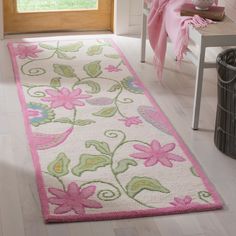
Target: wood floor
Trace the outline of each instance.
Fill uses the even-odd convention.
[[[145,236],[236,236],[236,161],[220,153],[214,145],[213,141],[216,104],[216,73],[214,69],[207,70],[205,74],[203,97],[201,110],[200,131],[191,130],[192,109],[195,80],[195,67],[187,61],[178,66],[171,55],[171,46],[169,48],[164,75],[165,79],[161,83],[155,80],[155,74],[152,64],[152,52],[148,47],[147,64],[139,64],[139,53],[140,43],[139,39],[131,37],[117,37],[109,35],[104,35],[114,39],[122,49],[144,83],[161,107],[198,160],[221,196],[225,204],[223,210],[199,213],[124,220],[65,224],[44,224],[42,219],[32,163],[23,124],[20,105],[18,99],[9,56],[6,45],[10,38],[0,42],[0,171],[0,236]],[[62,36],[61,39],[65,38],[90,37],[90,36],[74,36]],[[42,36],[38,39],[27,36],[27,40],[46,40]],[[15,36],[14,41],[20,41],[22,36]]]

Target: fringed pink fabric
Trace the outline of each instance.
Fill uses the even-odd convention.
[[[183,4],[187,3],[191,3],[191,0],[152,0],[151,10],[148,19],[148,29],[150,44],[154,51],[154,65],[156,66],[157,76],[158,80],[162,79],[163,68],[164,64],[167,44],[167,38],[169,37],[174,46],[174,52],[176,57],[178,61],[182,60],[184,55],[186,52],[189,41],[189,24],[191,24],[195,27],[205,27],[213,21],[204,19],[197,15],[193,17],[180,17],[180,10]],[[218,0],[214,1],[217,5]]]

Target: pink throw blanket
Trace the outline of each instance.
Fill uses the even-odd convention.
[[[189,40],[189,32],[188,25],[191,24],[196,27],[204,27],[213,21],[206,19],[204,19],[198,16],[190,17],[180,17],[180,9],[183,4],[193,2],[190,0],[152,0],[151,10],[148,19],[148,30],[150,43],[154,51],[154,62],[157,69],[157,75],[158,79],[162,79],[162,74],[165,58],[167,43],[167,37],[169,37],[174,46],[174,52],[176,57],[178,61],[182,60],[185,52],[186,52]],[[216,0],[216,5],[218,1]]]

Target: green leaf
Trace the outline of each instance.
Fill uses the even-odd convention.
[[[107,166],[107,165],[111,164],[111,161],[109,157],[101,155],[94,155],[86,154],[82,154],[80,157],[79,164],[75,166],[72,170],[72,173],[75,175],[80,177],[85,171],[96,171],[98,168]]]
[[[117,108],[115,107],[111,107],[107,108],[104,108],[101,110],[95,113],[93,113],[94,116],[107,117],[112,117],[116,114],[117,110]]]
[[[116,168],[114,170],[115,174],[117,175],[121,173],[123,173],[128,170],[129,166],[137,166],[137,162],[135,160],[129,159],[124,159],[120,161],[119,161]]]
[[[157,191],[159,192],[166,193],[170,193],[170,191],[168,189],[161,185],[161,184],[158,180],[147,177],[140,177],[136,176],[131,179],[131,180],[126,186],[127,191],[129,196],[133,198],[134,197],[143,190]]]
[[[75,75],[74,70],[71,66],[68,65],[58,64],[53,64],[54,70],[54,72],[60,75],[65,77],[70,78],[76,77],[76,73]]]
[[[121,87],[121,85],[120,84],[116,84],[112,86],[108,91],[109,92],[115,92],[115,91],[120,89]]]
[[[86,64],[83,68],[84,70],[88,75],[89,76],[93,78],[95,78],[102,74],[103,73],[101,69],[101,64],[100,66],[101,61],[96,61],[92,62],[88,64]]]
[[[83,45],[83,42],[76,42],[78,43],[73,43],[65,45],[59,47],[59,51],[60,50],[64,52],[78,52]]]
[[[71,60],[77,58],[75,57],[76,56],[70,57],[65,53],[58,51],[56,53],[58,58],[63,59]]]
[[[120,55],[116,54],[106,54],[103,56],[113,59],[119,59],[120,57]]]
[[[39,43],[39,46],[45,49],[51,50],[55,50],[58,48],[51,45],[43,43]]]
[[[89,86],[91,89],[91,91],[86,91],[87,93],[96,94],[100,92],[101,90],[100,85],[96,82],[88,80],[86,81],[79,81],[74,84],[76,85],[85,84]]]
[[[100,45],[94,45],[90,47],[89,47],[87,51],[87,53],[89,56],[100,55],[102,52],[103,51],[103,47]]]
[[[74,125],[83,126],[89,125],[93,123],[97,123],[95,121],[91,120],[87,119],[89,120],[76,120],[74,123]]]
[[[54,122],[63,123],[73,124],[73,121],[68,118],[64,117],[63,118],[55,119]]]
[[[62,78],[58,77],[55,77],[57,78],[53,78],[50,83],[50,86],[56,88],[56,87],[60,87],[61,85],[60,79]]]
[[[86,148],[91,148],[89,147],[93,146],[97,149],[96,150],[103,154],[110,155],[111,155],[111,152],[109,146],[106,142],[101,142],[94,140],[89,140],[88,142],[87,140],[85,144]]]
[[[49,164],[47,168],[50,175],[57,177],[61,177],[67,175],[69,172],[68,166],[69,166],[70,161],[66,155],[65,153],[60,153],[56,158],[56,159]]]

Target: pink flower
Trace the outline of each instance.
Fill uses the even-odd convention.
[[[143,123],[137,115],[137,117],[133,116],[134,117],[128,117],[124,119],[119,119],[119,121],[124,121],[125,122],[125,126],[130,127],[132,125],[137,125]]]
[[[62,106],[67,109],[70,110],[74,109],[76,105],[77,106],[83,106],[86,104],[80,99],[86,99],[91,97],[90,95],[82,94],[82,90],[79,88],[76,89],[71,91],[70,90],[66,88],[63,88],[60,90],[47,89],[46,92],[51,97],[46,97],[40,100],[47,102],[51,102],[51,107],[54,108],[60,107]]]
[[[58,205],[58,206],[54,211],[55,214],[64,214],[73,211],[77,214],[81,214],[81,215],[85,214],[85,208],[102,208],[102,205],[98,202],[94,200],[90,200],[89,197],[90,197],[94,194],[96,190],[96,186],[89,186],[85,188],[81,189],[76,183],[73,182],[68,185],[68,190],[66,191],[54,188],[49,188],[48,190],[51,194],[55,196],[48,199],[48,200],[51,204]]]
[[[18,44],[16,48],[15,49],[15,54],[17,57],[18,55],[20,59],[24,59],[28,57],[35,58],[39,57],[38,56],[37,53],[44,51],[39,49],[38,50],[37,45],[34,45],[26,46],[22,44]]]
[[[159,162],[164,166],[169,167],[173,167],[173,165],[171,161],[176,161],[181,162],[186,160],[182,157],[178,155],[171,153],[170,152],[174,150],[176,145],[172,143],[167,144],[162,147],[158,141],[157,140],[153,140],[150,145],[151,146],[143,146],[145,145],[135,144],[133,147],[137,150],[142,152],[131,154],[130,155],[130,156],[138,159],[145,159],[144,165],[147,167],[152,166],[158,163]]]
[[[109,72],[118,72],[122,70],[118,68],[113,65],[109,65],[104,69],[107,70]]]
[[[176,207],[183,207],[191,204],[192,202],[192,198],[189,196],[185,196],[185,197],[181,199],[181,198],[176,197],[174,198],[174,202],[170,202],[170,204]]]

